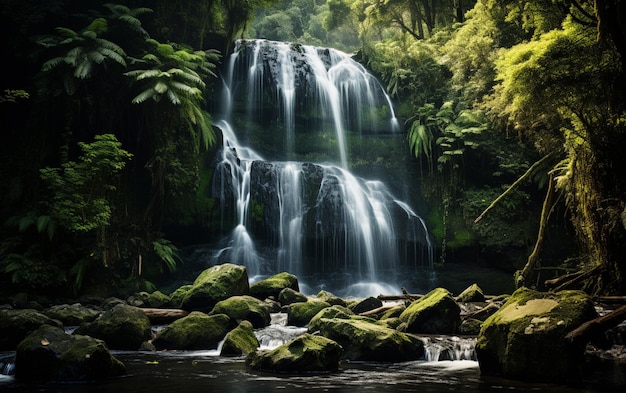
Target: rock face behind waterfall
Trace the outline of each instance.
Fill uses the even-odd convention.
[[[555,293],[544,293],[525,288],[521,288],[514,293],[500,309],[483,323],[477,343],[476,350],[482,374],[495,375],[522,380],[554,382],[575,381],[582,377],[581,368],[583,364],[584,346],[575,346],[566,342],[565,335],[586,321],[594,318],[596,314],[591,298],[582,291],[563,291]]]

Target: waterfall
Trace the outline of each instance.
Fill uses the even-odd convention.
[[[396,283],[397,291],[403,278],[402,269],[431,266],[432,249],[427,229],[423,221],[408,204],[396,198],[384,182],[376,180],[365,180],[349,171],[349,140],[365,135],[392,135],[398,132],[398,123],[389,98],[375,78],[346,54],[335,50],[261,40],[237,41],[225,74],[221,119],[214,124],[222,131],[223,144],[214,175],[213,194],[219,202],[224,230],[230,229],[223,245],[215,254],[213,263],[229,262],[245,264],[252,278],[287,271],[297,275],[303,283],[314,291],[323,288],[347,292],[351,286],[367,284],[359,293],[381,289],[380,285]]]

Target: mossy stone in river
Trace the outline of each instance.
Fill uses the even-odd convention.
[[[123,304],[122,303],[105,312],[97,319],[92,322],[82,325],[73,332],[80,335],[87,335],[104,340],[110,349],[131,350],[136,350],[141,346],[143,342],[152,338],[151,324],[148,317],[139,308]]]
[[[15,364],[15,380],[28,382],[39,381],[43,382],[50,381],[83,381],[98,380],[122,375],[126,373],[126,369],[123,363],[111,355],[104,341],[87,336],[66,334],[63,329],[47,325],[43,325],[30,334],[18,345]]]
[[[247,355],[255,351],[259,347],[259,343],[254,333],[252,324],[248,321],[242,321],[236,328],[227,333],[222,346],[220,354],[222,356],[236,356]]]
[[[397,362],[421,359],[424,354],[423,342],[417,338],[408,335],[365,319],[344,319],[336,318],[330,319],[322,318],[316,322],[320,334],[340,344],[344,349],[343,357],[355,361],[372,361]]]
[[[42,325],[49,325],[59,327],[63,326],[61,322],[51,318],[38,311],[31,309],[21,309],[19,310],[7,309],[5,310],[0,310],[0,350],[13,350],[17,347],[18,343],[26,337],[28,333],[36,329]]]
[[[308,327],[309,332],[313,333],[319,329],[318,322],[323,318],[330,319],[332,318],[349,319],[356,315],[351,310],[346,307],[338,305],[334,305],[323,309],[313,316],[309,322]]]
[[[484,375],[497,375],[519,380],[551,382],[577,381],[581,374],[581,368],[584,363],[584,344],[574,345],[565,340],[565,336],[583,323],[597,316],[591,297],[581,291],[540,292],[525,288],[519,288],[502,307],[482,324],[476,347],[476,351],[481,371]]]
[[[304,302],[308,301],[307,296],[301,293],[290,288],[283,288],[279,293],[278,300],[282,306],[287,305],[298,302]]]
[[[66,326],[77,326],[86,322],[91,322],[98,318],[100,314],[100,311],[84,306],[79,303],[73,304],[64,304],[51,306],[51,307],[44,311],[44,314],[53,319],[59,320]]]
[[[195,311],[182,318],[175,321],[162,330],[159,331],[153,341],[154,346],[159,350],[189,350],[216,349],[218,344],[234,326],[233,322],[227,315],[223,314],[208,315],[201,312]]]
[[[327,372],[337,371],[343,348],[336,342],[327,338],[306,333],[272,350],[266,351],[258,351],[251,353],[247,359],[247,365],[253,369],[274,372],[274,373]]]
[[[295,291],[299,291],[299,286],[297,277],[295,275],[285,272],[281,272],[260,281],[250,286],[250,294],[258,299],[263,300],[269,297],[273,297],[274,299],[278,299],[278,295],[283,289],[288,288],[292,289]]]
[[[233,296],[217,303],[210,314],[225,314],[235,321],[239,322],[245,320],[249,321],[254,328],[261,328],[269,325],[271,319],[268,307],[263,301],[248,295],[244,295],[240,296]]]
[[[463,291],[456,297],[456,301],[461,302],[483,302],[485,299],[484,294],[481,288],[475,283],[468,287]]]
[[[287,306],[288,322],[289,325],[300,326],[306,326],[316,314],[325,308],[330,307],[328,303],[314,299],[310,299],[309,301],[303,302],[293,303]]]
[[[436,288],[421,298],[413,302],[400,314],[399,318],[406,326],[405,331],[409,333],[436,334],[453,334],[461,323],[460,316],[460,308],[449,291],[443,288]]]
[[[197,311],[210,312],[217,302],[233,296],[249,294],[249,287],[247,269],[243,266],[226,263],[208,268],[198,275],[191,287],[186,292],[181,303],[181,308],[190,311]]]

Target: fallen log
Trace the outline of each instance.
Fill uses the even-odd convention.
[[[160,324],[169,323],[186,316],[190,313],[188,311],[180,309],[173,309],[151,308],[140,308],[143,312],[153,324]]]
[[[583,344],[588,342],[595,336],[604,332],[609,329],[614,327],[626,319],[626,305],[624,305],[605,315],[586,322],[566,335],[565,339],[573,344]]]
[[[412,301],[417,300],[423,297],[425,295],[415,294],[411,294],[389,295],[383,295],[381,294],[377,296],[377,298],[382,301],[391,301],[404,300],[408,300]]]
[[[373,315],[384,312],[396,306],[392,305],[383,305],[383,306],[367,311],[357,314],[360,316],[366,316]]]

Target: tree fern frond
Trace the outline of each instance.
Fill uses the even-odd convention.
[[[169,85],[161,81],[157,81],[153,87],[154,91],[159,94],[163,94],[167,91],[169,90]]]
[[[151,88],[146,90],[145,90],[135,97],[133,98],[132,103],[134,104],[138,104],[142,103],[151,98],[153,98],[155,101],[159,101],[158,97],[159,97],[155,91]]]
[[[174,105],[178,105],[182,102],[176,93],[170,89],[167,92],[167,96],[170,102],[174,104]]]

